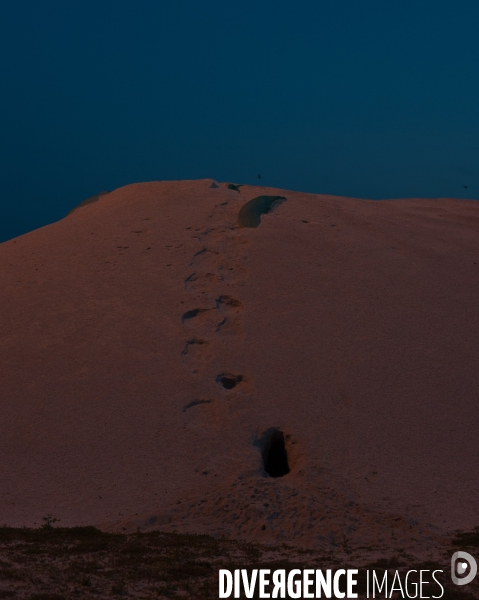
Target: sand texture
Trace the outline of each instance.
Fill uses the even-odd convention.
[[[94,524],[109,530],[158,529],[327,548],[344,544],[425,547],[454,531],[479,525],[478,433],[479,429],[479,203],[452,199],[410,199],[379,202],[241,185],[238,191],[207,179],[195,181],[155,182],[125,186],[80,207],[63,220],[0,245],[1,288],[0,293],[0,522],[17,527],[38,525],[50,513],[64,526]],[[275,431],[283,433],[290,471],[285,477],[269,477],[261,455]],[[238,216],[243,205],[259,196],[282,197],[254,228],[239,227]]]

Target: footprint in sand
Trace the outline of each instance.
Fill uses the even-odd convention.
[[[216,206],[204,231],[193,233],[201,244],[192,257],[189,266],[190,270],[184,278],[184,286],[191,297],[191,308],[180,317],[187,336],[181,354],[181,358],[185,366],[195,374],[203,372],[221,350],[221,344],[225,342],[225,338],[243,336],[241,314],[244,309],[243,302],[232,293],[232,288],[244,285],[247,277],[247,271],[243,265],[244,257],[244,245],[249,243],[246,236],[238,235],[237,226],[228,227],[225,223],[224,212],[227,202]],[[222,390],[229,391],[243,382],[243,376],[224,371],[216,377],[216,382]],[[221,223],[214,222],[221,219]]]

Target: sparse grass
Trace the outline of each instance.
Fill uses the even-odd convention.
[[[214,538],[204,535],[191,535],[156,532],[128,534],[105,533],[93,527],[56,528],[50,524],[38,529],[0,527],[0,598],[17,598],[21,600],[56,600],[80,598],[85,600],[107,598],[137,598],[143,600],[166,598],[214,599],[218,597],[218,569],[255,569],[286,570],[310,568],[359,568],[358,591],[363,598],[366,590],[366,569],[375,569],[379,576],[386,570],[399,570],[403,575],[410,569],[445,569],[445,564],[433,563],[418,564],[395,555],[363,566],[343,552],[339,555],[311,550],[303,550],[281,544],[275,547]],[[445,570],[446,592],[443,599],[471,600],[478,587],[469,586],[466,591],[453,586]],[[453,542],[462,546],[477,545],[479,530],[457,535]]]
[[[42,519],[44,523],[41,528],[48,529],[52,528],[55,523],[59,522],[59,519],[56,518],[51,515],[51,513],[49,513]]]

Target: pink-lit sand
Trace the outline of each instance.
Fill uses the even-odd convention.
[[[113,530],[158,529],[197,532],[263,542],[282,542],[327,548],[338,544],[424,547],[452,531],[479,526],[479,202],[453,199],[413,199],[379,202],[245,186],[237,192],[209,180],[143,183],[126,186],[76,210],[65,219],[0,245],[0,521],[12,526],[39,525],[48,513],[65,525],[94,524]],[[269,428],[279,428],[286,437],[291,472],[283,478],[265,477],[258,440]],[[261,194],[286,196],[287,200],[264,216],[258,229],[238,229],[238,212],[245,202]],[[222,372],[244,377],[234,389],[226,390],[215,381]],[[186,311],[205,308],[193,318],[181,320]]]

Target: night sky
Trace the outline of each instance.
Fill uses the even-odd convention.
[[[0,102],[0,149],[1,155],[0,242],[62,218],[71,208],[95,193],[138,181],[204,178],[363,198],[432,197],[479,198],[479,4],[478,0],[327,0],[296,1],[126,0],[3,0],[0,12],[1,87]]]

